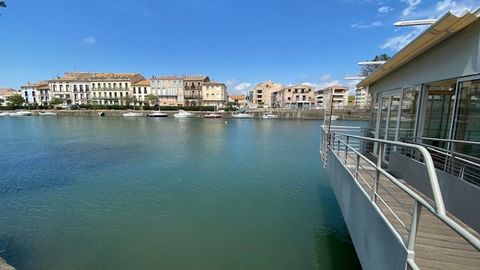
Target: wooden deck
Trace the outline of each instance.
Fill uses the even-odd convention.
[[[422,269],[465,269],[467,270],[480,269],[480,252],[473,247],[453,230],[425,208],[422,207],[415,246],[415,263]],[[383,175],[381,175],[378,188],[377,197],[377,205],[385,216],[401,236],[406,246],[408,237],[408,231],[411,221],[415,200]],[[372,188],[374,183],[375,169],[365,161],[361,161],[360,165],[358,181],[371,198],[373,192]],[[347,167],[354,176],[355,174],[356,155],[349,155],[347,162]],[[453,219],[476,236],[479,234],[474,231],[450,214],[447,214]],[[423,197],[433,205],[433,201],[429,199],[404,181],[400,180]],[[345,154],[340,153],[340,158],[343,162],[345,158]]]

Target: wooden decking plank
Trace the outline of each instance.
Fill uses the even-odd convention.
[[[418,266],[422,269],[465,269],[467,270],[480,269],[480,253],[453,230],[426,209],[424,208],[421,213],[415,246],[415,260]],[[411,197],[399,187],[384,176],[382,174],[379,181],[380,185],[377,194],[385,203],[377,200],[377,205],[387,219],[402,237],[406,243],[408,236],[408,232],[386,206],[387,205],[404,224],[409,228],[412,218],[411,214],[414,208],[415,200]],[[359,173],[366,178],[369,185],[373,188],[375,169],[364,161],[360,164],[365,168],[359,168]],[[356,165],[355,167],[356,156],[351,154],[354,158],[353,160],[349,155],[347,167],[350,172],[355,175]],[[405,185],[420,195],[428,202],[434,205],[432,200],[414,188],[404,181],[399,180]],[[358,182],[371,197],[372,191],[359,176]],[[449,216],[471,232],[477,233],[461,222],[448,212]],[[345,156],[340,159],[343,161]]]

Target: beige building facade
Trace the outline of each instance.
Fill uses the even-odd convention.
[[[93,105],[127,105],[127,100],[133,97],[133,92],[132,85],[146,79],[141,74],[135,73],[95,73],[90,79],[90,85]]]
[[[158,96],[160,106],[181,106],[185,104],[184,95],[184,76],[160,76],[156,77],[154,76],[151,80],[152,93]]]
[[[254,87],[252,101],[255,105],[269,108],[272,107],[272,93],[282,89],[284,87],[280,84],[272,81],[267,81],[259,84]]]
[[[228,97],[227,88],[225,84],[216,82],[205,82],[202,87],[202,105],[205,106],[213,106],[221,108],[225,107],[228,101]]]
[[[210,78],[207,76],[203,76],[199,75],[201,76],[187,76],[183,79],[184,89],[184,100],[185,100],[184,104],[187,106],[197,106],[202,105],[202,99],[203,95],[202,94],[203,84],[207,82],[210,82]]]

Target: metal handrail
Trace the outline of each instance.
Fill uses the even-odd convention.
[[[384,140],[342,133],[332,132],[322,125],[324,136],[322,136],[322,145],[320,151],[322,155],[322,159],[326,159],[328,150],[332,151],[340,161],[340,151],[345,150],[345,157],[344,166],[347,166],[348,152],[349,150],[357,156],[357,160],[354,178],[358,181],[360,158],[364,160],[366,163],[375,168],[376,174],[372,198],[373,203],[377,204],[376,199],[378,196],[377,192],[380,175],[381,174],[401,189],[416,201],[412,216],[406,248],[409,252],[408,263],[415,268],[414,255],[414,245],[420,216],[421,208],[424,207],[435,216],[473,246],[476,250],[480,251],[480,239],[479,239],[455,221],[448,217],[446,213],[444,203],[437,176],[436,171],[431,155],[425,147],[420,145],[407,143]],[[434,199],[435,207],[433,207],[420,195],[404,184],[382,168],[382,156],[386,145],[389,145],[417,150],[422,156],[426,167]],[[376,164],[353,147],[350,143],[351,138],[354,139],[378,143],[378,159]],[[345,140],[338,138],[343,136]]]
[[[429,140],[432,141],[447,142],[460,143],[469,144],[480,145],[480,142],[472,141],[460,140],[448,139],[444,139],[428,137],[414,137],[413,139]]]

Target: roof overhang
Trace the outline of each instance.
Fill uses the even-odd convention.
[[[407,45],[380,67],[360,82],[356,87],[366,87],[380,80],[392,72],[439,43],[454,34],[476,21],[480,15],[480,8],[473,12],[467,12],[461,16],[458,17],[449,12],[448,12]]]

